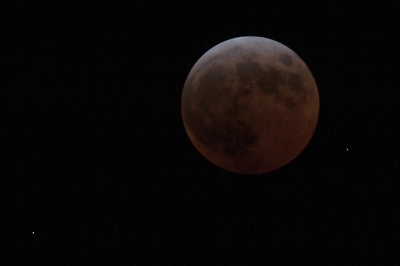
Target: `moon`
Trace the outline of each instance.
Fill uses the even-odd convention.
[[[200,154],[213,164],[232,173],[253,175],[270,172],[282,167],[297,157],[305,148],[311,139],[317,124],[319,113],[319,97],[317,85],[311,72],[302,59],[293,50],[278,42],[268,38],[248,36],[235,38],[223,42],[208,50],[195,64],[189,73],[184,84],[181,101],[181,111],[184,127],[189,138]]]

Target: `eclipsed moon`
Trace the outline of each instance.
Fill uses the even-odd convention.
[[[309,142],[315,130],[319,114],[319,98],[317,85],[312,74],[307,66],[296,53],[281,43],[270,39],[259,37],[238,37],[221,43],[210,49],[195,63],[188,76],[184,85],[181,104],[182,117],[185,129],[191,141],[198,151],[209,161],[219,167],[231,172],[243,174],[257,174],[269,172],[286,165],[300,154]]]

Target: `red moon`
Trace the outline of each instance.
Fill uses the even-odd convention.
[[[261,37],[239,37],[222,42],[209,50],[195,63],[185,82],[182,94],[181,108],[183,123],[189,138],[198,151],[208,160],[215,165],[230,172],[241,174],[259,174],[273,171],[289,163],[301,153],[309,142],[315,130],[319,114],[319,97],[317,85],[312,74],[307,66],[296,53],[284,45],[276,41]]]

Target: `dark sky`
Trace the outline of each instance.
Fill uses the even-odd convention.
[[[395,181],[399,175],[399,88],[398,17],[399,7],[383,5],[322,4],[311,6],[280,4],[275,1],[259,4],[214,2],[211,6],[199,1],[176,4],[165,3],[151,4],[146,1],[130,1],[125,4],[103,1],[91,5],[73,1],[47,5],[14,1],[6,9],[9,20],[2,25],[5,29],[0,96],[0,142],[0,200],[2,228],[1,240],[8,248],[1,265],[84,265],[124,265],[153,265],[161,263],[175,265],[256,265],[261,262],[289,261],[298,265],[315,260],[328,263],[353,262],[373,259],[389,265],[396,248],[389,243],[394,239],[393,229],[400,217],[395,208],[400,202]],[[217,168],[199,154],[186,135],[180,113],[180,98],[185,80],[192,66],[207,50],[227,39],[249,35],[271,38],[291,48],[305,61],[315,78],[320,93],[320,118],[313,138],[300,156],[286,166],[272,173],[254,176],[236,175]]]

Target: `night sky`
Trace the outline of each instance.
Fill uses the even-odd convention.
[[[121,3],[101,1],[91,5],[71,0],[47,5],[15,1],[5,9],[8,14],[2,41],[2,80],[0,90],[0,193],[2,254],[0,265],[246,265],[258,265],[262,262],[285,262],[296,265],[318,261],[324,265],[345,265],[374,260],[383,265],[393,264],[395,226],[400,223],[398,188],[395,184],[400,172],[398,129],[399,118],[399,56],[397,38],[400,6],[340,4],[306,6],[264,1],[260,4],[215,2],[208,6],[200,1],[177,4],[136,1]],[[187,136],[182,122],[180,105],[183,85],[193,65],[208,50],[223,41],[240,36],[258,36],[273,39],[287,46],[298,54],[313,73],[320,94],[320,115],[315,133],[308,146],[293,162],[271,173],[252,176],[229,173],[211,164],[197,152]]]

